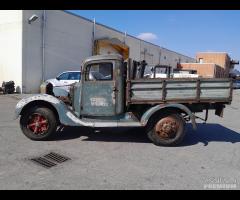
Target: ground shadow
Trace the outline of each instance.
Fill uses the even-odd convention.
[[[235,143],[240,142],[240,131],[238,132],[235,131],[223,126],[219,124],[212,124],[198,123],[197,125],[197,129],[195,132],[188,124],[187,130],[188,130],[183,142],[182,143],[180,146],[188,146],[193,145],[199,143],[203,143],[205,147],[206,146],[207,146],[209,142],[226,142]]]
[[[79,138],[84,136],[88,137],[82,141],[94,141],[115,142],[125,142],[144,143],[148,143],[150,142],[143,128],[108,128],[100,129],[99,132],[91,128],[83,127],[64,127],[63,129],[59,130],[57,135],[53,140],[69,140]],[[197,131],[193,130],[190,124],[187,125],[187,132],[185,137],[183,141],[179,146],[189,146],[197,144],[202,143],[206,146],[210,142],[226,142],[235,143],[240,142],[240,133],[234,131],[223,126],[219,124],[203,124],[197,123]]]
[[[64,127],[62,130],[58,131],[58,133],[54,140],[69,140],[82,137],[82,136],[86,136],[87,138],[82,140],[85,141],[95,141],[116,142],[125,142],[144,143],[148,143],[150,142],[143,128],[106,128],[96,129],[84,127]]]

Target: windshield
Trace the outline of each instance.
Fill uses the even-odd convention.
[[[88,65],[86,69],[87,69],[86,76],[86,80],[89,81],[98,80],[96,81],[107,80],[112,80],[113,78],[113,64],[111,63],[95,63]]]

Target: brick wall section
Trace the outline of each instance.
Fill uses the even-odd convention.
[[[196,58],[199,63],[199,59],[201,58],[203,59],[203,63],[214,63],[219,66],[223,68],[225,71],[227,77],[230,71],[231,64],[231,60],[228,54],[223,52],[200,52],[202,53],[197,53]]]
[[[197,70],[197,74],[201,77],[206,78],[223,78],[227,77],[224,69],[218,65],[217,65],[213,63],[202,63],[204,64],[198,63],[180,63],[178,67],[182,69],[186,69]]]
[[[182,69],[188,69],[197,70],[197,72],[201,77],[208,78],[228,78],[231,67],[231,59],[227,53],[221,52],[200,52],[202,53],[197,53],[196,58],[196,59],[198,63],[181,63],[177,66]],[[201,58],[202,62],[203,63],[199,63]]]

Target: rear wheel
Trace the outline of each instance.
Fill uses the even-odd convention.
[[[42,107],[35,107],[33,108],[28,110],[21,115],[20,121],[20,125],[23,132],[25,136],[26,136],[32,140],[39,140],[39,141],[48,139],[55,135],[58,123],[54,114],[53,111],[48,108]]]
[[[152,125],[151,123],[151,127],[148,131],[148,137],[155,145],[162,146],[173,146],[179,144],[183,139],[185,135],[185,121],[181,115],[179,114],[170,114],[160,117],[160,118],[155,120],[155,121]]]

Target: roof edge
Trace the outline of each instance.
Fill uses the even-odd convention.
[[[172,50],[166,48],[156,44],[146,41],[134,36],[127,34],[126,35],[128,36],[136,39],[140,41],[145,42],[149,44],[153,45],[161,49],[165,49],[169,51],[180,55],[188,58],[196,60],[195,58],[182,54]],[[76,14],[66,10],[60,10],[62,11],[73,16],[75,16],[82,19],[93,23],[93,20],[91,20],[82,16]],[[100,23],[96,22],[96,24],[104,27],[117,32],[124,35],[126,34],[123,32],[108,26]]]

